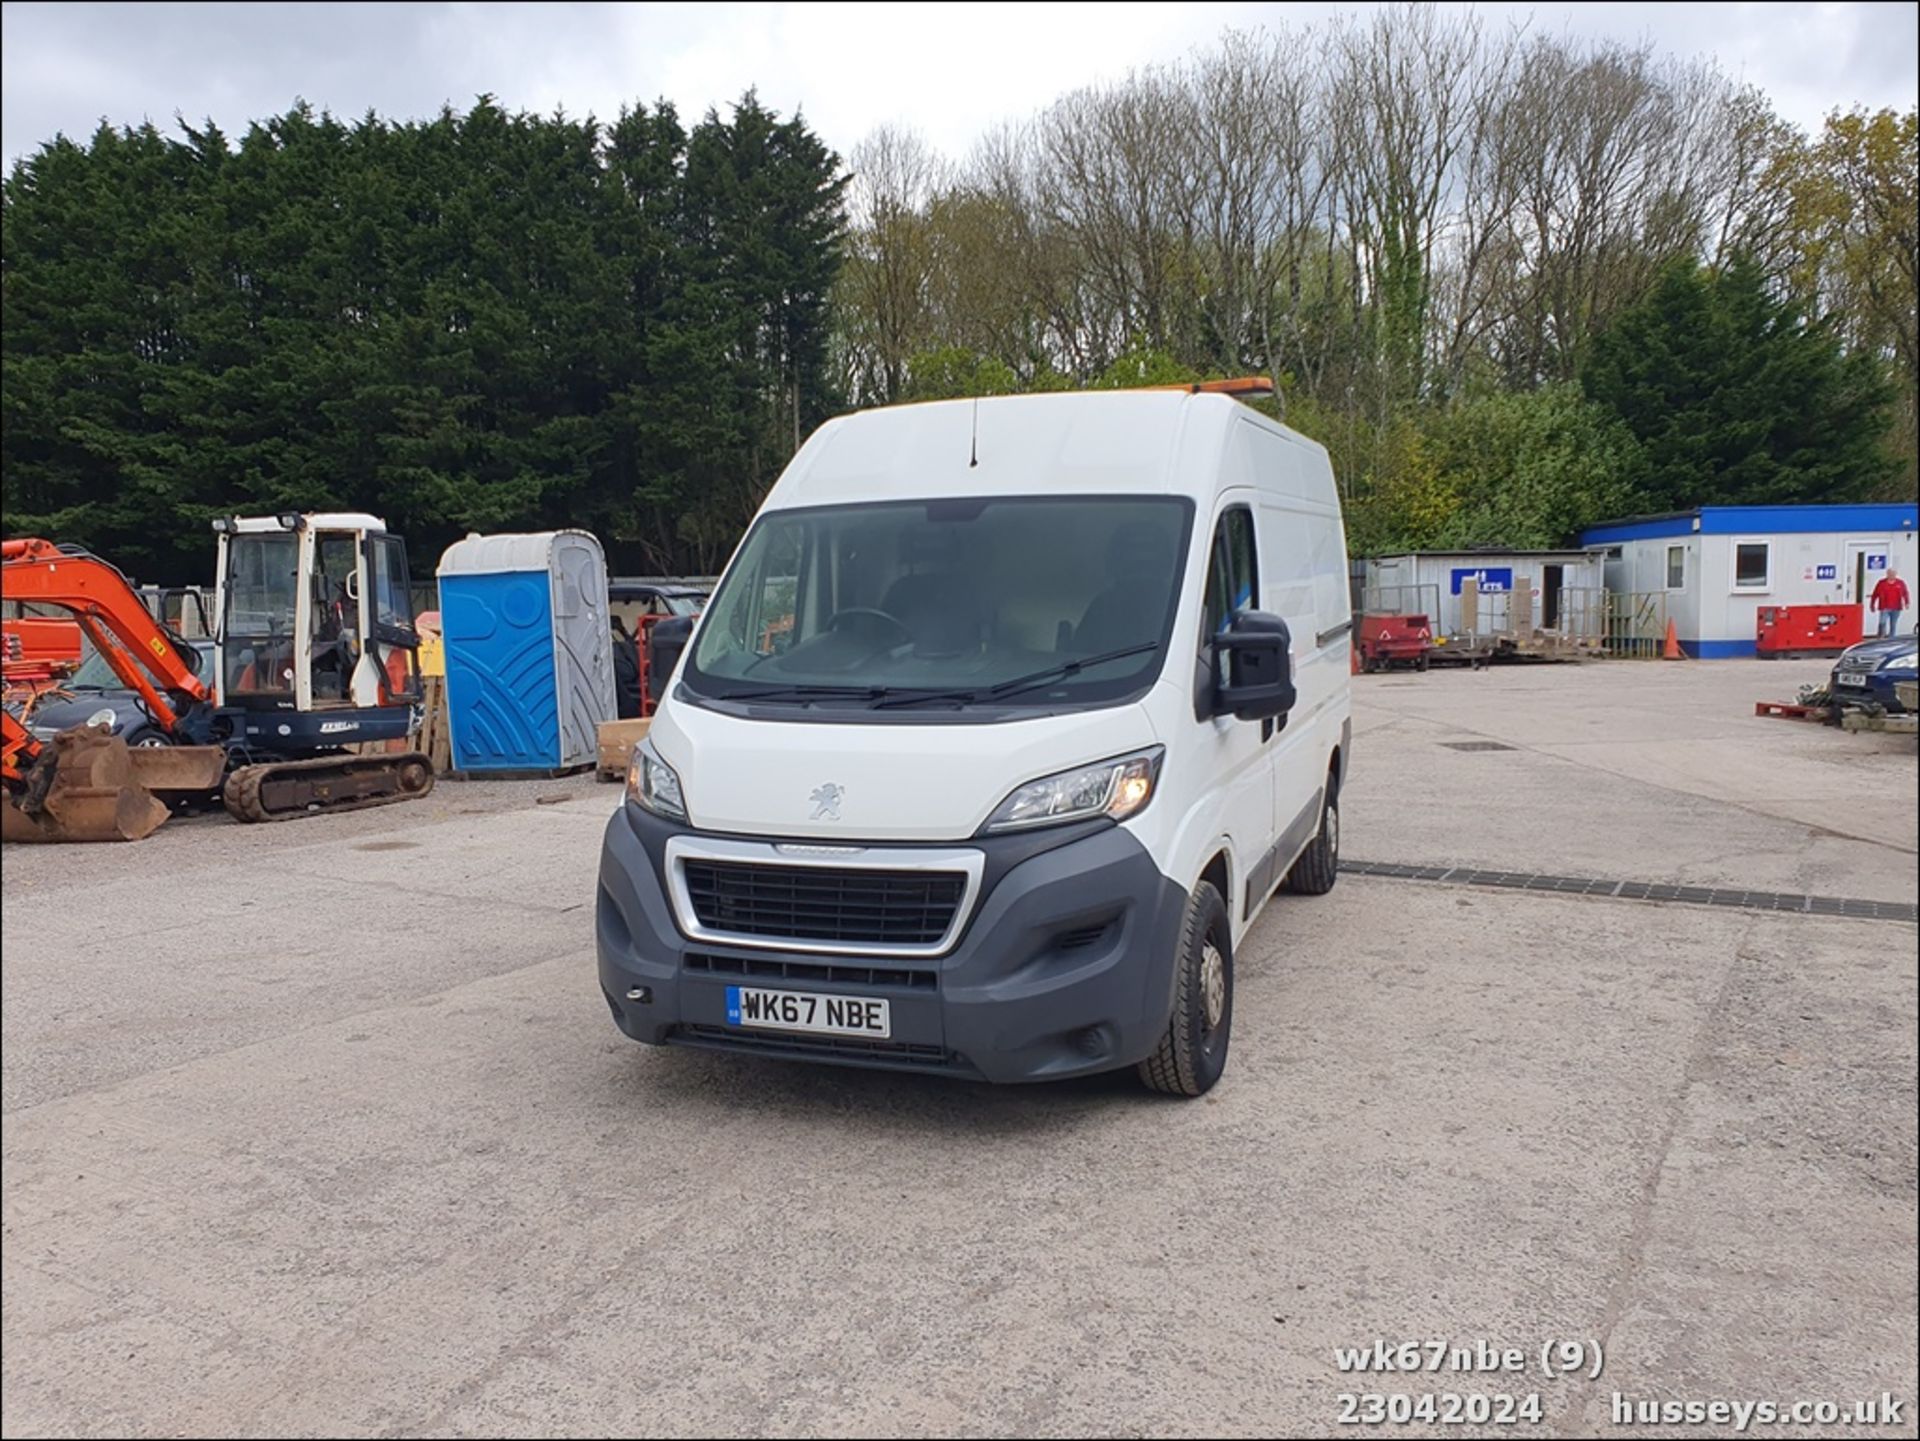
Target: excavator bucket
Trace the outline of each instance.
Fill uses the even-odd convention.
[[[21,794],[8,796],[0,818],[0,839],[15,841],[74,842],[144,839],[171,815],[169,800],[213,793],[220,784],[227,760],[220,747],[163,747],[130,749],[122,740],[95,729],[79,728],[57,735],[28,774]]]
[[[221,788],[226,769],[227,755],[223,748],[216,746],[199,747],[142,747],[128,749],[133,778],[146,791],[161,793],[163,800],[175,800],[191,796],[216,797]]]

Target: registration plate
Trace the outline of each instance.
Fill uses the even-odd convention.
[[[726,987],[727,1023],[733,1026],[886,1039],[890,1037],[890,1004],[886,999],[806,993],[735,986]]]

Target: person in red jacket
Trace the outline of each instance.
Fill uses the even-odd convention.
[[[1890,565],[1887,573],[1876,585],[1870,594],[1869,607],[1879,615],[1878,635],[1883,636],[1897,635],[1901,613],[1909,604],[1909,588]]]

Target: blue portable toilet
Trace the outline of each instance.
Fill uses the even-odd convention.
[[[615,718],[616,706],[605,559],[598,539],[585,531],[566,530],[531,534],[471,535],[447,548],[438,567],[452,763],[461,772],[556,770],[596,762],[598,723]]]

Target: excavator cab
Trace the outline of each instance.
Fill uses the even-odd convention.
[[[404,544],[374,516],[357,513],[285,514],[277,517],[216,519],[219,540],[216,704],[245,711],[244,733],[248,747],[285,753],[346,743],[393,740],[408,733],[421,690]]]

